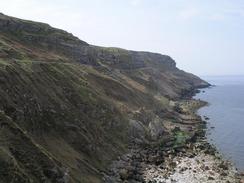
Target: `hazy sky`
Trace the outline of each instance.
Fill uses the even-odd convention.
[[[48,23],[53,26],[64,29],[72,33],[88,43],[96,45],[119,47],[134,50],[140,50],[156,52],[169,55],[176,60],[178,67],[187,71],[200,75],[223,75],[244,74],[244,0],[0,0],[0,11],[5,14],[21,18],[44,22]]]

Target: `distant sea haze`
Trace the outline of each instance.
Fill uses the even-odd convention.
[[[201,77],[214,86],[208,89],[203,89],[205,92],[198,93],[195,98],[206,101],[211,105],[201,108],[198,113],[203,116],[207,116],[211,119],[208,122],[208,127],[207,136],[208,140],[216,146],[219,151],[223,154],[225,158],[232,160],[232,161],[240,171],[244,171],[244,76],[209,76],[205,77]]]

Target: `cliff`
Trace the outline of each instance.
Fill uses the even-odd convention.
[[[170,103],[176,100],[191,94],[196,88],[208,86],[206,82],[195,76],[178,69],[174,60],[168,56],[156,53],[131,51],[118,48],[107,48],[90,45],[65,31],[53,28],[49,25],[15,18],[0,14],[0,134],[1,138],[0,145],[0,182],[102,182],[103,173],[111,162],[126,151],[131,143],[157,140],[166,134],[164,127],[164,120],[170,118],[175,115]]]

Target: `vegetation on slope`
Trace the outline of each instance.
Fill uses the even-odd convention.
[[[173,60],[168,56],[146,52],[137,52],[114,48],[107,48],[92,46],[64,31],[53,28],[46,24],[17,19],[0,14],[0,108],[1,112],[0,119],[1,126],[0,131],[1,140],[0,145],[0,171],[5,173],[0,174],[1,181],[26,182],[102,182],[102,175],[109,163],[119,155],[125,152],[129,145],[136,140],[145,141],[156,140],[164,134],[164,119],[172,116],[170,101],[181,97],[196,88],[208,85],[197,77],[177,69]]]

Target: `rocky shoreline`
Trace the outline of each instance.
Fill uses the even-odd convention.
[[[238,177],[238,173],[235,167],[229,162],[222,159],[222,158],[211,145],[204,141],[199,141],[193,144],[188,144],[188,147],[183,149],[179,152],[168,157],[166,161],[168,165],[169,169],[161,169],[157,167],[153,166],[149,168],[145,171],[145,182],[153,182],[157,183],[162,182],[169,183],[173,182],[182,183],[192,182],[190,183],[209,182],[217,182],[221,183],[224,182],[228,183],[240,182],[240,177]],[[170,173],[164,173],[168,171]]]
[[[181,120],[178,120],[173,130],[172,131],[173,135],[166,136],[158,143],[153,144],[151,143],[137,144],[133,144],[128,153],[118,158],[104,175],[104,181],[108,183],[122,182],[133,183],[145,182],[146,183],[186,183],[190,182],[193,183],[206,182],[219,183],[217,182],[235,183],[242,182],[242,176],[232,164],[228,161],[224,160],[214,147],[208,143],[205,136],[206,126],[206,122],[195,112],[208,103],[199,100],[189,99],[188,100],[178,101],[173,104],[178,107],[176,109],[179,113]]]

